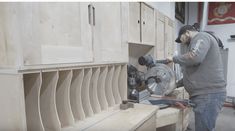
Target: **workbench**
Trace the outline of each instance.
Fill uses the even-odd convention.
[[[190,121],[189,115],[192,110],[192,108],[180,109],[173,107],[169,107],[165,109],[159,109],[156,115],[156,125],[157,131],[185,131]],[[189,97],[188,93],[187,93],[183,87],[175,89],[171,96],[176,98],[179,99],[188,99]]]

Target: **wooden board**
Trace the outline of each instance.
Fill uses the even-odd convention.
[[[75,121],[81,120],[85,119],[85,115],[84,110],[82,104],[82,96],[81,98],[82,93],[81,91],[84,75],[84,70],[82,69],[76,69],[78,70],[73,70],[73,75],[71,83],[70,98],[71,107]]]
[[[26,121],[25,106],[24,96],[23,79],[22,75],[18,74],[0,74],[1,89],[0,94],[0,104],[1,108],[0,117],[0,130],[5,131],[26,131],[27,129]]]
[[[82,104],[85,114],[86,117],[89,117],[93,115],[94,113],[91,106],[90,96],[89,92],[90,93],[89,91],[92,74],[92,69],[90,68],[86,68],[88,69],[84,69],[84,77],[82,85],[81,94],[82,100]]]
[[[59,76],[57,71],[53,72],[43,72],[42,75],[42,85],[40,93],[40,107],[42,120],[45,130],[45,131],[49,131],[53,130],[60,131],[61,129],[61,124],[58,115],[56,105],[56,87],[58,80],[58,78]]]
[[[140,15],[140,3],[138,2],[130,2],[129,5],[129,38],[128,40],[132,42],[141,43],[140,35],[141,35],[140,29],[141,25],[140,27],[141,22]]]
[[[118,112],[108,117],[107,117],[96,124],[86,129],[86,131],[98,131],[96,130],[105,131],[134,131],[139,128],[139,130],[141,131],[142,129],[140,128],[142,125],[143,124],[151,118],[153,117],[156,118],[155,116],[157,108],[157,107],[152,106],[148,105],[135,104],[134,107],[135,108],[130,108],[126,110],[121,110]],[[155,126],[154,127],[150,129],[150,131],[154,131],[156,130]],[[152,119],[153,121],[156,119]],[[154,126],[155,124],[155,123],[153,124]]]
[[[101,109],[98,97],[98,87],[97,89],[98,85],[98,80],[100,73],[100,68],[92,68],[92,72],[93,70],[92,75],[93,73],[91,80],[90,87],[90,91],[89,89],[90,93],[89,92],[90,96],[90,99],[92,108],[94,113],[98,113],[101,112]]]
[[[156,53],[157,53],[156,58],[159,59],[164,59],[165,57],[165,32],[164,34],[165,30],[165,22],[164,15],[161,13],[157,11],[156,12],[157,15],[156,20],[157,24],[156,29],[156,35],[155,37],[157,38],[156,45],[157,50]]]
[[[27,130],[31,131],[36,130],[40,131],[44,131],[44,127],[42,121],[40,107],[40,91],[42,83],[42,78],[41,73],[34,73],[32,74],[25,74],[23,77],[24,82],[25,100],[26,115],[27,125]]]
[[[42,49],[41,51],[42,57],[42,64],[61,63],[84,62],[91,62],[93,57],[92,56],[92,47],[91,26],[88,21],[88,3],[37,3],[37,5],[33,14],[34,25],[33,26],[34,31],[38,33],[32,35],[37,39],[37,43],[41,45]]]
[[[100,70],[100,75],[98,81],[98,88],[97,86],[98,90],[98,97],[101,108],[101,110],[106,110],[108,107],[108,103],[106,98],[105,89],[105,82],[107,75],[108,71],[108,67],[106,65],[105,67],[101,67]]]
[[[108,106],[110,107],[116,104],[115,103],[113,92],[113,87],[112,89],[113,84],[112,81],[113,83],[114,68],[114,66],[109,66],[108,69],[108,71],[105,83],[106,83],[105,86],[105,92],[106,98],[108,102]]]
[[[122,26],[121,7],[121,3],[119,2],[108,2],[104,3],[100,2],[94,2],[96,3],[92,3],[94,7],[95,17],[95,24],[93,29],[94,33],[94,43],[95,61],[107,61],[105,62],[123,61],[122,50],[123,50],[122,37]],[[124,46],[125,50],[127,49],[127,46]]]
[[[141,3],[141,34],[142,38],[141,36],[142,43],[146,43],[151,45],[155,45],[155,19],[154,8],[153,8],[149,6],[144,3]]]
[[[56,92],[56,105],[58,113],[59,118],[61,123],[61,127],[64,127],[69,126],[74,124],[74,118],[72,112],[70,101],[70,88],[72,77],[72,71],[70,70],[66,70],[68,71],[59,71],[59,77]]]
[[[120,64],[119,66],[115,66],[115,69],[113,78],[113,82],[112,87],[114,89],[112,89],[114,97],[115,103],[116,104],[120,104],[121,102],[121,98],[119,90],[119,88],[118,84],[120,75],[121,68]]]
[[[121,72],[119,78],[119,90],[121,98],[121,100],[127,100],[127,65],[122,65],[121,70]]]

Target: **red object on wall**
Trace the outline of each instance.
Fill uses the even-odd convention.
[[[211,2],[209,3],[208,18],[208,25],[219,24],[224,24],[235,23],[235,2]],[[200,6],[199,7],[200,9]]]

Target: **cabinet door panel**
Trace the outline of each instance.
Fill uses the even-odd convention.
[[[173,21],[167,17],[165,17],[165,55],[166,57],[173,56],[174,52],[174,28]]]
[[[91,35],[92,35],[91,25],[89,24],[88,13],[88,3],[38,3],[38,6],[34,8],[33,23],[33,27],[35,34],[33,34],[34,39],[36,39],[38,44],[42,46],[41,54],[42,52],[42,64],[61,63],[86,62],[92,61],[92,39]]]
[[[154,23],[155,25],[154,20],[154,9],[150,7],[143,3],[141,3],[141,28],[142,38],[141,38],[143,43],[154,45],[155,37],[154,39],[155,34]]]
[[[122,55],[122,47],[123,49],[122,40],[122,26],[121,7],[121,3],[93,3],[94,8],[93,9],[95,21],[94,30],[94,41],[95,60],[98,61],[121,61],[123,58],[119,55]]]
[[[140,3],[138,2],[130,2],[129,5],[129,41],[132,42],[139,43],[141,42],[140,37]]]
[[[165,35],[164,37],[165,33],[164,34],[165,30],[165,24],[164,19],[160,19],[162,18],[162,14],[158,12],[157,11],[157,16],[156,20],[157,24],[156,29],[156,35],[157,39],[156,46],[157,50],[156,53],[157,59],[164,59],[165,57],[165,45],[164,47],[165,39]]]

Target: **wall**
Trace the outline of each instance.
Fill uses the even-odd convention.
[[[159,10],[159,11],[173,20],[175,20],[175,3],[173,2],[147,2],[148,4],[152,6],[156,9]]]

